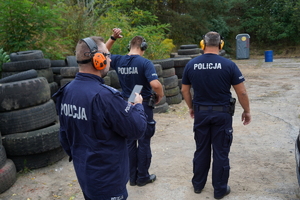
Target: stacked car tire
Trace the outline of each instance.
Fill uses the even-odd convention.
[[[15,165],[17,171],[40,168],[47,166],[61,159],[66,155],[60,144],[58,135],[59,129],[58,119],[54,101],[51,98],[51,87],[49,87],[49,82],[53,81],[52,69],[50,69],[50,60],[41,58],[42,54],[38,51],[27,51],[29,52],[17,53],[22,57],[27,58],[22,61],[15,61],[12,58],[12,62],[17,62],[22,65],[21,69],[28,69],[27,71],[19,72],[17,65],[12,65],[7,63],[3,65],[6,72],[14,72],[13,75],[0,79],[0,111],[0,130],[2,134],[2,142],[6,152],[7,158],[11,159]],[[27,53],[30,55],[39,55],[35,60],[22,55]],[[52,73],[44,73],[49,70]],[[44,69],[44,72],[39,71]],[[31,65],[33,69],[30,69]],[[15,66],[16,70],[13,70]]]
[[[153,111],[155,113],[164,113],[168,111],[169,106],[167,102],[166,101],[166,96],[163,96],[162,100],[156,105],[155,106],[155,107]],[[164,89],[164,85],[163,70],[161,64],[154,64],[154,66],[158,76],[158,79],[163,86]]]
[[[152,62],[155,64],[160,64],[162,67],[162,75],[163,79],[164,91],[166,97],[166,101],[168,104],[168,105],[181,103],[182,99],[182,94],[181,96],[180,90],[178,84],[178,76],[175,74],[174,61],[171,57],[167,59],[153,60]]]

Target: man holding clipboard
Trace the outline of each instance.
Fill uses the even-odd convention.
[[[130,173],[130,185],[133,186],[137,185],[139,186],[143,186],[156,180],[156,174],[149,174],[149,170],[152,156],[150,144],[151,139],[155,132],[155,126],[156,122],[153,118],[153,111],[154,105],[160,101],[164,95],[162,85],[158,80],[158,77],[153,63],[149,60],[143,57],[144,53],[147,48],[146,40],[140,36],[135,36],[130,42],[128,46],[129,53],[126,55],[112,55],[111,67],[116,70],[122,90],[123,99],[128,99],[132,91],[136,85],[142,85],[141,93],[143,100],[143,104],[145,112],[147,115],[147,128],[144,136],[137,140],[128,140],[129,161]],[[121,38],[121,29],[115,28],[113,30],[113,34],[106,44],[107,48],[110,49],[117,38]],[[154,91],[154,94],[151,92]]]

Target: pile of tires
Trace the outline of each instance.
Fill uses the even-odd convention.
[[[8,159],[7,158],[5,149],[2,144],[2,140],[0,140],[0,194],[4,192],[10,188],[16,181],[17,177],[17,174],[15,165],[12,160]],[[0,139],[1,137],[1,131],[0,133]]]
[[[51,63],[50,59],[45,59],[44,56],[43,52],[40,50],[27,50],[29,51],[24,51],[12,53],[8,56],[10,56],[10,61],[12,62],[5,63],[3,64],[2,69],[2,78],[16,74],[25,71],[32,69],[34,69],[37,71],[38,77],[44,77],[47,79],[49,87],[50,87],[51,94],[53,94],[57,91],[58,87],[57,83],[55,82],[54,82],[52,69],[51,68]]]
[[[162,68],[162,73],[163,81],[164,91],[166,98],[166,103],[169,105],[173,104],[177,104],[181,103],[182,99],[182,97],[178,84],[178,76],[175,74],[174,61],[171,57],[167,59],[153,60],[151,61],[155,64],[160,64]]]
[[[179,49],[178,48],[177,53],[171,53],[170,56],[171,58],[184,57],[188,57],[192,58],[196,57],[200,55],[202,55],[203,51],[201,53],[201,49],[197,46],[199,45],[193,44],[189,44],[185,45],[181,45]]]
[[[0,84],[0,131],[2,135],[2,145],[4,146],[6,153],[8,159],[12,160],[15,165],[17,171],[35,169],[50,165],[62,159],[66,155],[61,146],[59,140],[59,124],[54,102],[51,98],[48,80],[44,77],[25,78],[17,81],[15,78],[10,78],[18,75],[16,74],[12,76],[0,80],[2,82],[6,82]],[[30,73],[38,70],[28,70]],[[33,72],[29,74],[33,77]]]
[[[168,111],[169,107],[168,103],[166,101],[166,96],[163,96],[162,100],[157,104],[155,106],[153,112],[156,113],[164,113]],[[162,84],[164,90],[164,85],[163,70],[161,65],[159,64],[154,64],[155,69],[157,73],[159,82]]]

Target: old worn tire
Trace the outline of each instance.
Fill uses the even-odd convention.
[[[16,181],[17,180],[17,176],[16,167],[13,161],[9,159],[7,159],[5,164],[0,170],[0,194],[4,192],[10,188]]]
[[[158,81],[163,85],[164,85],[164,78],[162,77],[158,77]]]
[[[180,67],[185,67],[188,62],[193,58],[190,57],[176,57],[178,58],[173,58],[174,62],[174,66],[175,68]]]
[[[0,112],[4,112],[26,108],[37,105],[47,102],[51,98],[49,85],[45,77],[41,77],[25,80],[0,84]]]
[[[23,132],[35,130],[47,126],[51,124],[57,120],[57,115],[54,101],[51,99],[47,102],[39,105],[18,110],[7,112],[0,112],[0,129],[2,136],[14,133],[18,133]]]
[[[175,68],[173,67],[171,68],[162,70],[163,72],[162,77],[165,78],[170,77],[175,75]]]
[[[166,88],[164,92],[166,97],[174,96],[178,94],[179,92],[180,94],[180,91],[179,86],[175,86],[177,87],[167,89]]]
[[[182,78],[184,70],[185,67],[176,67],[175,69],[175,73],[178,77],[180,80]]]
[[[189,44],[185,45],[181,45],[180,48],[181,49],[191,49],[198,48],[198,45],[196,44]]]
[[[65,60],[51,60],[51,67],[63,67],[67,66]]]
[[[166,100],[169,105],[174,104],[178,104],[182,102],[182,94],[180,93],[176,94],[178,95],[166,97],[168,98]]]
[[[159,64],[154,64],[155,69],[158,77],[161,77],[163,73],[162,68],[163,67]]]
[[[3,145],[0,144],[0,169],[3,167],[6,162],[7,157],[6,156],[6,151]]]
[[[59,147],[42,153],[29,155],[19,156],[9,156],[8,158],[12,160],[15,164],[17,172],[25,169],[36,169],[48,166],[57,162],[62,159],[67,155],[64,151],[62,147],[61,146]]]
[[[62,87],[73,80],[75,79],[73,78],[62,78],[60,81],[60,86]]]
[[[58,90],[59,88],[57,83],[55,82],[50,83],[48,84],[50,89],[50,97],[52,97],[54,93],[55,94]]]
[[[155,106],[155,108],[153,110],[154,113],[164,113],[168,111],[169,107],[168,103],[166,101],[164,104],[157,106]]]
[[[162,69],[168,69],[174,67],[174,62],[172,58],[168,58],[166,59],[152,60],[152,63],[155,64],[160,64],[162,67]]]
[[[200,52],[200,48],[194,48],[192,49],[178,49],[178,55],[188,55],[199,54]]]
[[[29,70],[21,72],[18,73],[10,76],[8,76],[4,78],[0,79],[0,83],[5,83],[18,81],[30,79],[35,78],[38,76],[37,71],[33,69]]]
[[[53,73],[51,68],[46,68],[48,69],[36,69],[38,76],[39,77],[45,77],[49,83],[50,83],[54,81],[53,77]],[[17,74],[18,73],[20,72],[2,72],[2,76],[3,78],[6,77]]]
[[[173,88],[177,86],[178,86],[178,76],[176,75],[173,76],[165,78],[163,78],[165,89],[168,89]]]
[[[50,60],[51,59],[36,59],[34,60],[27,60],[12,62],[8,62],[3,64],[2,69],[5,72],[19,72],[28,70],[33,69],[45,69],[50,68],[51,63]]]
[[[111,80],[109,76],[106,76],[102,79],[104,80],[104,84],[105,84],[110,86],[111,84]]]
[[[15,156],[28,155],[40,153],[48,151],[57,148],[61,145],[59,139],[59,127],[60,129],[59,123],[54,123],[54,124],[37,130],[20,133],[11,134],[4,136],[3,137],[3,145],[5,148],[6,152],[8,156]]]
[[[116,88],[121,88],[119,81],[118,75],[117,74],[115,70],[110,70],[107,75],[108,76],[109,76],[111,81],[111,85],[109,86]]]
[[[64,67],[60,69],[60,73],[62,77],[63,76],[65,78],[74,78],[79,71],[79,67]]]
[[[72,67],[78,67],[78,62],[77,64],[76,56],[68,56],[65,58],[65,62],[67,66]]]
[[[40,59],[44,58],[44,55],[42,51],[40,50],[28,50],[26,51],[14,52],[10,54],[10,58],[11,62],[20,61],[29,60]]]

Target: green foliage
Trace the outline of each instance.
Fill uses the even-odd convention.
[[[2,67],[4,63],[10,62],[10,58],[8,54],[7,56],[7,53],[2,49],[4,48],[0,48],[0,75],[2,71]]]
[[[1,44],[7,52],[15,52],[24,50],[33,49],[44,46],[40,43],[48,40],[53,39],[53,35],[57,34],[57,30],[59,29],[60,20],[59,16],[62,11],[59,7],[46,2],[35,1],[25,0],[16,0],[12,1],[8,0],[1,0],[0,5],[1,9],[0,20],[2,24],[0,27],[0,38]],[[52,37],[48,38],[50,34]]]

